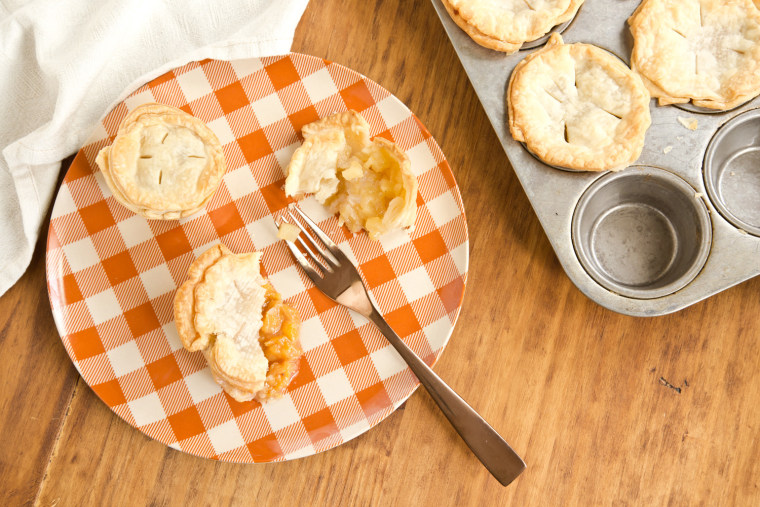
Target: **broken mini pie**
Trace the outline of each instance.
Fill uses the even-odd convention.
[[[550,165],[577,170],[599,171],[623,169],[635,161],[641,153],[646,131],[650,124],[649,94],[640,78],[615,56],[600,48],[589,44],[564,44],[560,35],[553,33],[545,47],[529,55],[515,67],[510,79],[507,96],[509,130],[516,141],[521,142],[542,161]]]
[[[304,126],[301,130],[305,141],[294,153],[288,166],[285,187],[286,195],[299,197],[307,193],[313,193],[318,201],[324,205],[333,213],[339,213],[339,221],[355,233],[364,228],[371,239],[378,239],[380,235],[394,230],[414,226],[416,215],[417,181],[411,169],[409,158],[393,143],[383,138],[370,139],[369,126],[364,118],[354,110],[335,114]]]
[[[178,219],[195,213],[202,209],[215,191],[225,171],[226,167],[221,145],[215,134],[200,120],[177,108],[155,103],[139,105],[123,119],[112,145],[103,148],[98,154],[96,161],[115,199],[129,209],[149,219]]]
[[[284,301],[271,285],[262,278],[259,268],[260,252],[234,254],[220,243],[206,251],[191,264],[187,279],[177,291],[174,303],[175,323],[183,346],[190,351],[202,351],[215,379],[227,393],[238,401],[265,400],[281,396],[296,373],[302,352],[298,340],[300,325],[299,313]]]
[[[678,1],[644,0],[628,21],[634,40],[631,62],[631,67],[641,75],[652,96],[658,98],[660,105],[691,102],[697,106],[719,110],[731,109],[760,94],[760,13],[752,0],[682,0]]]

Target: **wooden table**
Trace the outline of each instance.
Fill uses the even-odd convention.
[[[325,57],[359,71],[392,91],[416,113],[440,144],[459,183],[468,217],[471,256],[467,291],[459,322],[436,370],[504,436],[529,466],[511,486],[502,488],[467,449],[424,390],[417,391],[407,403],[371,431],[331,451],[297,461],[266,465],[236,465],[203,460],[169,449],[126,424],[106,407],[77,374],[60,341],[49,307],[44,270],[44,240],[39,243],[29,271],[0,301],[0,504],[83,505],[129,504],[346,505],[585,505],[608,504],[677,505],[760,504],[760,296],[760,277],[673,315],[648,319],[627,317],[608,311],[583,296],[564,274],[496,138],[429,0],[312,0],[297,31],[293,50]]]

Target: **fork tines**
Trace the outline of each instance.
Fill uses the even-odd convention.
[[[309,260],[323,273],[332,272],[338,266],[343,255],[335,243],[317,226],[315,222],[306,215],[297,207],[293,207],[286,212],[290,219],[280,217],[281,222],[289,223],[298,227],[302,233],[294,242],[286,240],[287,245],[293,255],[302,267],[308,274],[316,274]],[[297,243],[306,254],[306,258],[296,245]],[[296,212],[297,216],[292,213],[291,209]]]

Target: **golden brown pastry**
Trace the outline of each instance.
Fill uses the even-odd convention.
[[[441,0],[454,21],[461,28],[477,43],[487,48],[509,53],[519,50],[523,43],[540,38],[550,31],[553,27],[573,18],[584,0]]]
[[[413,226],[416,216],[417,181],[412,171],[408,157],[393,143],[381,138],[370,140],[369,126],[364,118],[355,111],[341,112],[304,126],[302,132],[305,141],[294,153],[288,166],[285,187],[286,196],[296,196],[311,193],[333,213],[338,213],[341,224],[345,223],[353,233],[365,229],[372,240],[390,231]]]
[[[525,143],[526,147],[545,163],[569,169],[594,171],[617,170],[627,167],[637,159],[642,150],[646,131],[650,124],[649,95],[640,78],[615,56],[595,46],[586,44],[564,44],[560,35],[552,34],[546,46],[528,56],[516,66],[510,78],[507,99],[510,132],[516,141]]]
[[[126,116],[122,122],[112,145],[101,149],[96,160],[115,199],[129,209],[149,219],[178,219],[195,213],[202,209],[218,187],[226,167],[221,145],[215,134],[200,120],[174,107],[149,102],[137,107]]]
[[[255,398],[261,401],[282,395],[296,373],[301,351],[298,341],[300,322],[297,311],[283,301],[271,285],[264,280],[259,271],[260,252],[234,254],[220,243],[206,251],[191,264],[187,280],[177,291],[174,304],[175,323],[183,346],[190,351],[202,350],[215,379],[225,391],[238,401],[247,401]]]
[[[628,21],[634,40],[631,65],[642,77],[652,96],[658,98],[660,105],[692,102],[697,106],[719,110],[734,108],[760,94],[760,12],[751,0],[682,0],[677,2],[664,0],[644,0]]]

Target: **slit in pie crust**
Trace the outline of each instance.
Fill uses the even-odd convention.
[[[760,12],[752,0],[645,0],[628,20],[634,40],[631,62],[632,68],[641,75],[652,96],[657,98],[660,105],[684,103],[691,101],[696,106],[718,110],[730,109],[750,100],[760,94]]]
[[[523,43],[537,39],[548,33],[552,28],[573,18],[584,0],[441,0],[444,6],[454,22],[461,28],[477,43],[487,48],[509,53],[519,50]]]
[[[641,153],[647,129],[651,123],[649,107],[650,96],[640,78],[615,56],[600,48],[589,44],[564,44],[560,35],[554,33],[545,47],[529,55],[515,67],[510,79],[507,96],[509,130],[516,141],[525,143],[526,148],[547,164],[575,170],[599,171],[623,169],[635,161]]]
[[[155,103],[139,105],[122,120],[112,145],[105,147],[99,152],[96,161],[115,199],[130,210],[150,219],[178,219],[200,211],[216,190],[226,168],[221,145],[215,134],[200,120],[177,108]]]
[[[227,393],[238,401],[265,400],[281,396],[298,370],[298,364],[302,354],[298,340],[300,321],[298,312],[284,301],[270,284],[264,280],[259,271],[260,252],[235,254],[219,243],[205,252],[192,263],[189,269],[188,278],[176,292],[174,304],[175,323],[183,346],[190,351],[202,351],[215,379]]]

